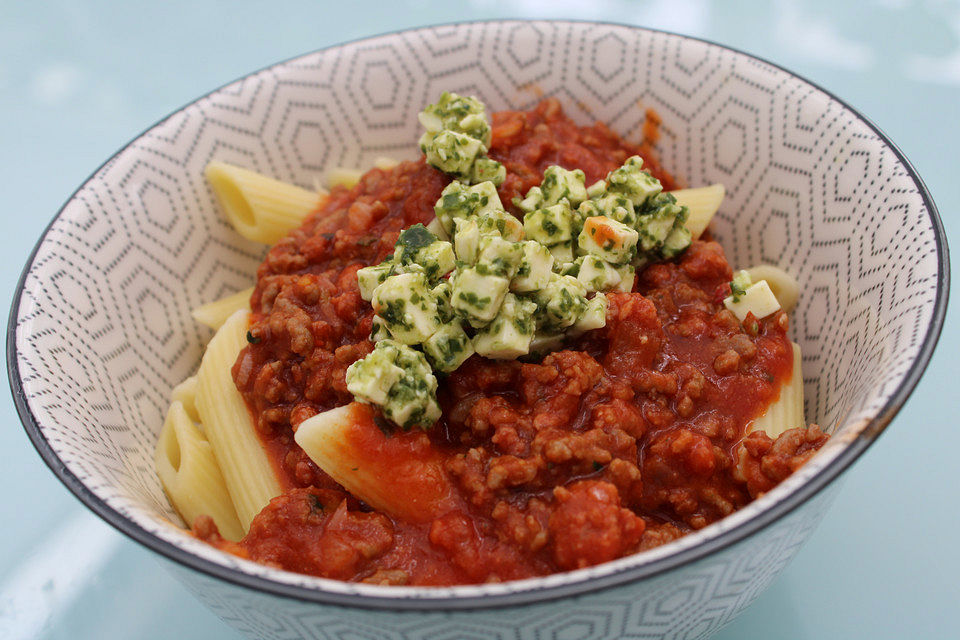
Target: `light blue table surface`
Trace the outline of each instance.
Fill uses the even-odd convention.
[[[496,17],[572,17],[629,22],[708,38],[767,58],[816,81],[868,115],[900,146],[927,182],[954,243],[960,229],[960,123],[960,6],[956,2],[895,0],[734,2],[727,0],[673,0],[630,2],[623,0],[498,0],[337,3],[172,1],[148,3],[56,0],[30,3],[0,0],[0,220],[0,300],[10,300],[21,268],[42,229],[72,191],[115,150],[158,119],[205,92],[250,71],[297,54],[361,36],[432,23]],[[934,359],[911,400],[879,442],[846,474],[843,487],[825,521],[781,578],[717,638],[960,638],[960,500],[960,440],[958,374],[960,304],[954,303]],[[8,394],[0,402],[0,486],[6,487],[0,513],[0,639],[236,639],[237,635],[196,602],[148,552],[98,520],[76,501],[45,467],[25,437]]]

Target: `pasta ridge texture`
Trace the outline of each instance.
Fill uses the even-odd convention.
[[[276,473],[261,443],[246,405],[232,378],[232,367],[246,343],[249,311],[241,310],[231,315],[210,341],[197,374],[197,407],[209,441],[219,464],[242,527],[246,531],[253,519],[271,499],[282,492]]]
[[[174,400],[170,407],[155,452],[155,464],[164,489],[175,507],[188,526],[192,525],[198,516],[206,515],[212,518],[224,538],[235,541],[240,539],[244,533],[211,446],[189,415],[182,402]]]

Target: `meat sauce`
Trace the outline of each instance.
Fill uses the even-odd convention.
[[[742,324],[721,305],[733,273],[719,245],[709,240],[696,241],[678,260],[652,265],[639,274],[632,293],[610,293],[607,325],[536,361],[493,361],[474,356],[439,384],[443,418],[430,430],[390,434],[391,447],[440,460],[448,486],[442,513],[425,521],[389,518],[352,497],[313,463],[293,441],[293,432],[304,419],[353,400],[345,385],[345,368],[371,351],[372,308],[360,298],[355,272],[390,255],[401,228],[433,218],[433,206],[450,178],[420,161],[368,172],[354,189],[335,188],[321,209],[271,249],[258,271],[249,344],[240,355],[232,372],[285,489],[255,518],[246,537],[237,544],[222,540],[209,520],[197,521],[197,535],[238,555],[293,571],[345,580],[390,584],[443,585],[517,579],[592,565],[662,544],[726,516],[774,486],[812,455],[827,439],[816,426],[788,431],[775,441],[757,431],[744,438],[745,427],[768,405],[791,375],[792,355],[784,312]],[[490,156],[506,165],[508,176],[498,191],[504,204],[540,182],[544,168],[554,164],[584,170],[588,186],[637,153],[668,191],[676,185],[645,146],[629,145],[601,123],[580,128],[564,115],[557,100],[546,99],[531,111],[494,113]]]

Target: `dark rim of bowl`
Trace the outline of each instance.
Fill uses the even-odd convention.
[[[651,577],[690,563],[727,548],[758,532],[801,506],[827,486],[852,464],[880,435],[903,406],[927,368],[944,323],[949,294],[949,252],[943,227],[935,204],[926,186],[904,154],[877,125],[837,96],[819,85],[777,64],[741,50],[704,39],[662,30],[620,23],[583,20],[537,19],[530,22],[579,23],[616,26],[696,41],[730,51],[778,69],[822,92],[857,117],[892,150],[913,181],[928,211],[935,238],[939,267],[936,299],[925,337],[915,360],[901,383],[878,413],[850,444],[812,478],[775,504],[735,527],[703,543],[637,567],[627,567],[613,573],[560,585],[533,588],[505,594],[470,596],[389,596],[363,597],[348,593],[333,593],[298,585],[288,584],[245,573],[197,556],[139,527],[93,493],[65,466],[44,437],[25,397],[19,368],[16,338],[18,314],[25,281],[38,251],[51,228],[76,195],[100,170],[142,136],[180,111],[236,82],[305,56],[350,44],[411,31],[471,24],[491,24],[524,22],[518,19],[452,22],[392,31],[350,40],[295,56],[245,75],[205,94],[162,118],[131,140],[93,172],[70,197],[47,226],[31,253],[17,284],[8,322],[7,337],[7,361],[10,386],[18,413],[30,440],[44,461],[69,490],[90,509],[115,528],[140,544],[185,567],[233,584],[269,594],[309,602],[382,610],[457,610],[493,608],[543,602],[599,591],[637,580]]]

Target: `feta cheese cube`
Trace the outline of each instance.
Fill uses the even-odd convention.
[[[637,231],[613,219],[600,216],[595,216],[586,219],[578,240],[579,249],[583,253],[597,256],[614,264],[628,263],[635,253],[638,236]]]
[[[502,210],[491,210],[483,213],[477,217],[477,222],[481,236],[493,235],[494,236],[499,236],[507,240],[516,242],[524,239],[524,232],[522,223],[512,215]]]
[[[373,315],[370,335],[370,341],[375,343],[386,339],[390,339],[390,334],[385,322],[378,315]]]
[[[540,354],[557,350],[562,346],[567,334],[561,332],[538,332],[534,336],[529,345],[529,352],[532,354]]]
[[[679,216],[682,212],[682,208],[678,205],[671,203],[667,203],[648,212],[642,213],[639,218],[636,227],[639,233],[639,246],[642,251],[647,253],[659,250],[676,225]]]
[[[603,293],[598,293],[591,299],[587,303],[583,312],[569,331],[570,336],[579,336],[587,331],[597,329],[605,326],[608,303],[607,297]]]
[[[634,156],[627,159],[621,167],[611,172],[607,178],[607,192],[621,194],[630,200],[637,207],[641,206],[649,199],[662,191],[662,186],[659,181],[651,176],[649,172],[642,170],[642,159],[638,156]]]
[[[404,373],[403,369],[395,364],[397,351],[388,344],[381,348],[381,344],[364,358],[358,360],[349,366],[346,372],[347,388],[359,401],[379,405],[384,404],[387,400],[390,389],[403,377]]]
[[[574,208],[588,198],[584,182],[585,178],[584,172],[579,169],[569,171],[557,165],[552,165],[545,170],[544,177],[540,186],[544,199],[544,204],[548,206],[556,204],[565,199]]]
[[[441,326],[436,301],[429,288],[426,277],[421,273],[405,273],[388,277],[373,293],[372,302],[375,313],[382,318],[394,339],[405,344],[417,344],[425,340]]]
[[[403,376],[391,387],[386,401],[382,406],[382,411],[386,417],[405,430],[415,426],[426,428],[432,425],[442,414],[436,399],[437,381],[424,355],[408,346],[390,341],[386,341],[397,349],[396,365],[403,370]]]
[[[582,313],[586,306],[586,291],[583,285],[573,276],[563,276],[554,273],[547,285],[534,294],[538,307],[537,315],[540,326],[548,330],[563,329],[574,324]]]
[[[574,277],[578,276],[582,262],[582,257],[571,262],[560,264],[555,264],[555,272],[561,275],[569,275]]]
[[[601,179],[591,185],[586,189],[587,195],[589,198],[594,199],[600,198],[606,191],[606,181]]]
[[[538,242],[529,240],[522,243],[522,256],[518,270],[510,285],[511,290],[519,292],[530,292],[541,288],[546,285],[551,276],[554,260],[548,249]]]
[[[440,417],[442,412],[434,395],[412,392],[412,385],[417,383],[418,379],[412,379],[409,384],[405,383],[406,377],[393,387],[397,391],[397,395],[388,399],[381,409],[385,417],[405,430],[415,427],[426,429],[433,425]],[[430,378],[436,378],[431,374]]]
[[[483,112],[472,113],[462,118],[457,124],[456,129],[479,140],[487,148],[490,143],[490,127],[485,118]]]
[[[474,327],[482,327],[494,319],[502,303],[509,286],[509,280],[505,277],[482,273],[475,267],[470,267],[456,271],[452,279],[451,305],[459,315],[465,319]]]
[[[477,204],[472,213],[479,216],[485,213],[504,210],[495,185],[492,181],[487,181],[471,186],[468,190],[471,194],[475,194],[478,199]]]
[[[423,343],[423,349],[434,370],[444,372],[454,371],[474,353],[474,349],[471,340],[464,331],[459,321],[452,321],[442,327],[432,336]]]
[[[363,300],[368,301],[372,300],[373,291],[391,275],[393,274],[394,265],[389,261],[385,261],[380,264],[362,268],[357,271],[357,277],[360,294]]]
[[[415,255],[414,261],[423,267],[427,278],[431,281],[435,281],[453,270],[456,260],[454,252],[453,245],[449,242],[439,240],[429,245],[418,250]]]
[[[490,359],[513,359],[529,352],[529,346],[535,332],[535,324],[534,317],[537,307],[536,303],[519,298],[513,294],[507,293],[497,315],[492,322],[478,332],[473,340],[473,346],[477,353]]]
[[[490,182],[497,186],[501,185],[506,177],[506,168],[499,162],[485,157],[481,157],[476,160],[472,168],[471,181],[475,184],[486,182]]]
[[[576,259],[581,264],[576,278],[584,285],[587,292],[595,292],[608,290],[616,287],[621,281],[620,273],[614,266],[600,258],[595,256],[588,255]]]
[[[587,200],[580,205],[578,212],[583,219],[595,216],[606,216],[631,227],[635,227],[637,219],[637,214],[631,201],[621,195],[615,194],[608,194],[594,200]]]
[[[459,260],[468,264],[475,264],[479,247],[480,233],[478,225],[474,218],[459,218],[454,221],[456,229],[454,235],[454,243],[456,255]]]
[[[526,213],[524,217],[523,226],[527,239],[535,240],[547,246],[553,245],[569,241],[573,239],[578,219],[567,202],[562,202]]]
[[[492,182],[486,182],[475,185],[469,187],[454,179],[442,192],[440,197],[434,207],[435,214],[448,234],[452,234],[455,230],[454,221],[456,219],[478,216],[491,211],[502,210],[502,205],[495,187]]]
[[[453,247],[449,242],[440,240],[425,227],[421,224],[416,224],[401,232],[394,251],[394,261],[400,265],[418,265],[429,280],[435,281],[453,269],[455,262]]]
[[[475,160],[485,152],[483,144],[477,139],[466,134],[445,130],[435,134],[428,132],[424,133],[420,141],[421,149],[424,153],[429,164],[442,171],[462,177],[469,177]]]
[[[443,92],[437,103],[429,105],[418,115],[418,119],[427,131],[435,133],[445,130],[451,130],[470,135],[480,141],[484,146],[489,147],[490,143],[490,126],[486,119],[485,105],[473,96],[461,96],[452,92]]]
[[[428,427],[440,417],[440,410],[435,398],[437,382],[423,354],[403,344],[387,339],[378,343],[373,351],[364,358],[351,365],[346,372],[347,388],[359,401],[380,405],[385,416],[405,429],[415,426]]]
[[[542,207],[544,202],[544,196],[542,191],[538,185],[530,188],[527,194],[522,200],[514,197],[513,204],[523,212],[528,213],[533,211]]]
[[[483,236],[480,240],[477,261],[477,269],[483,271],[507,278],[511,278],[516,274],[523,255],[523,245],[518,242],[512,242],[497,236]]]
[[[636,268],[631,264],[626,264],[615,267],[620,277],[620,281],[613,290],[627,293],[632,292],[635,281],[635,276]]]
[[[437,219],[447,233],[452,235],[455,229],[454,223],[455,219],[463,219],[471,217],[479,204],[479,197],[469,191],[469,188],[457,180],[452,180],[442,191],[440,197],[434,205],[434,211]]]
[[[689,229],[682,225],[675,225],[671,232],[664,241],[661,251],[662,256],[667,259],[675,257],[681,253],[689,247],[692,241],[692,235]]]
[[[455,316],[453,309],[451,305],[452,287],[448,278],[437,284],[431,291],[436,301],[438,314],[441,323],[446,324],[453,320]]]
[[[555,265],[563,265],[573,262],[574,258],[573,241],[567,241],[555,245],[549,246],[548,249],[555,261]]]
[[[761,319],[777,311],[782,307],[765,280],[762,280],[747,287],[744,293],[739,295],[739,300],[734,301],[735,296],[729,296],[724,299],[724,306],[736,315],[741,322],[745,319],[748,313],[752,313],[757,319]]]
[[[439,133],[443,128],[443,122],[442,118],[428,107],[428,110],[418,113],[418,120],[427,132]]]
[[[431,232],[441,240],[450,241],[451,239],[449,235],[438,218],[434,217],[426,226],[427,230]]]

